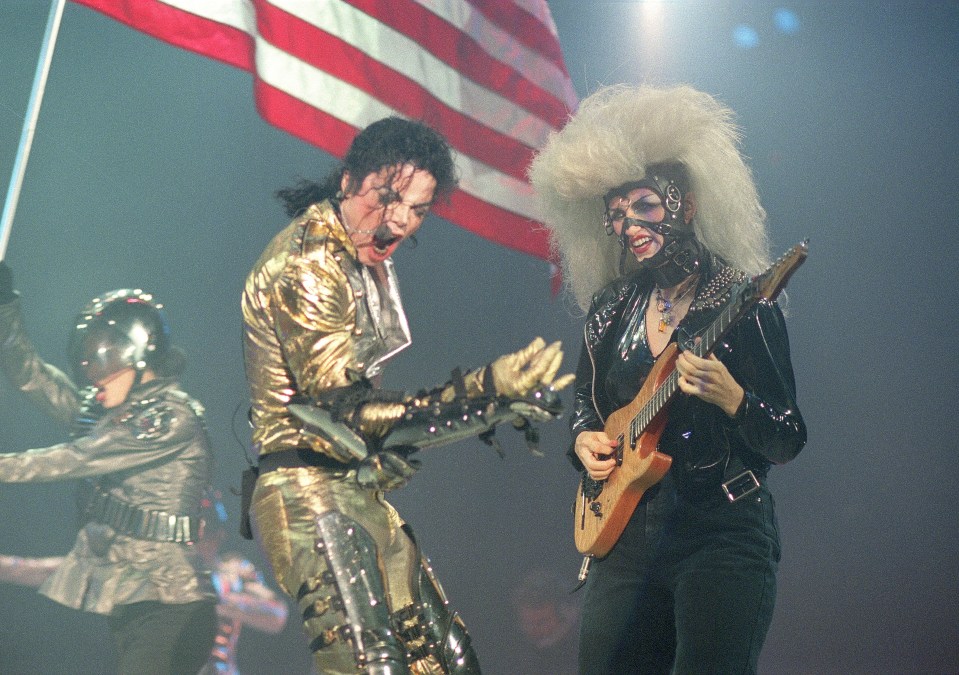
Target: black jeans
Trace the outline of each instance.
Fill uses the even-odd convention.
[[[217,630],[216,603],[212,600],[181,604],[164,604],[157,602],[144,602],[117,606],[108,619],[116,646],[119,675],[196,675],[209,658]]]
[[[580,672],[585,675],[620,675],[645,673],[754,674],[774,609],[780,545],[772,497],[765,487],[731,504],[720,495],[703,505],[692,504],[678,495],[668,473],[652,501],[637,508],[619,541],[606,558],[593,561],[587,582],[579,654]]]

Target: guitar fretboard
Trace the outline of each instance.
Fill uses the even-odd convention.
[[[706,357],[729,328],[752,303],[745,304],[744,300],[751,288],[751,284],[747,284],[739,290],[702,335],[702,339],[690,349],[699,357]],[[674,369],[666,379],[656,390],[630,423],[630,447],[633,447],[640,436],[652,421],[668,404],[678,389],[679,374]]]
[[[741,317],[762,297],[773,301],[792,274],[805,259],[808,251],[808,239],[790,249],[762,274],[732,289],[730,300],[717,317],[704,332],[700,342],[691,347],[694,354],[700,357],[704,357],[709,354],[731,325]],[[647,427],[671,400],[678,388],[678,373],[673,369],[663,383],[658,387],[629,424],[630,447],[635,447],[636,442]]]

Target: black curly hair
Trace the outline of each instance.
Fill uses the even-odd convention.
[[[423,123],[393,116],[382,119],[369,125],[355,137],[341,165],[320,182],[301,180],[296,185],[278,190],[275,196],[283,203],[287,216],[295,216],[314,203],[335,197],[339,191],[344,172],[350,176],[350,190],[357,189],[366,176],[385,167],[408,164],[430,173],[437,182],[434,197],[438,199],[447,197],[458,183],[452,150],[443,136]]]

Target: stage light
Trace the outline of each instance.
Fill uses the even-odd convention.
[[[774,20],[776,28],[781,34],[789,35],[797,33],[800,28],[800,22],[796,13],[788,9],[782,8],[775,11]]]
[[[734,29],[733,36],[735,43],[740,47],[744,49],[750,49],[756,46],[759,42],[759,36],[756,30],[752,27],[746,24],[740,24]]]

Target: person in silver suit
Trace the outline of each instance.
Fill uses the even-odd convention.
[[[0,368],[10,383],[57,422],[73,426],[69,439],[53,446],[0,455],[0,481],[24,483],[82,479],[81,526],[72,549],[42,582],[38,592],[65,606],[106,616],[115,641],[118,673],[197,673],[210,654],[216,629],[216,593],[195,545],[201,529],[200,502],[211,481],[212,456],[201,405],[180,389],[177,377],[185,362],[182,352],[172,345],[163,307],[140,289],[119,289],[95,298],[77,315],[68,351],[73,377],[41,359],[24,329],[19,294],[14,289],[11,269],[0,261]]]

